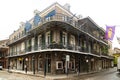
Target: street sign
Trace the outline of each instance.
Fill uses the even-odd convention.
[[[66,55],[66,61],[70,61],[70,56],[68,55]]]

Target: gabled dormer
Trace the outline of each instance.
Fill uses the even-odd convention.
[[[43,17],[45,16],[54,10],[55,10],[56,13],[58,13],[70,16],[71,18],[74,14],[70,12],[70,5],[68,4],[66,4],[63,6],[56,2],[56,3],[53,4],[42,11],[40,12],[40,16]]]

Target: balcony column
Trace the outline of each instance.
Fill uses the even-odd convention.
[[[93,38],[91,41],[91,49],[92,51],[91,52],[93,53]]]
[[[85,35],[86,43],[86,52],[90,51],[88,49],[89,42],[88,41],[88,39],[89,39],[87,35]]]
[[[99,47],[99,55],[101,55],[100,48],[100,43],[98,43]]]
[[[51,74],[56,74],[56,63],[58,55],[58,53],[54,52],[56,53],[51,54]]]
[[[67,32],[66,37],[67,35],[66,39],[68,39],[66,41],[68,42],[65,42],[66,46],[69,46],[69,36],[68,29],[67,27]]]
[[[34,49],[34,40],[35,40],[33,36],[32,41],[32,52]]]
[[[79,52],[81,47],[80,44],[80,34],[78,33],[77,32],[78,36],[78,42],[77,49]]]
[[[34,31],[34,50],[37,50],[38,48],[38,36],[36,36],[36,31]]]

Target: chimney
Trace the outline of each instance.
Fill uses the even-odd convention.
[[[39,14],[41,12],[37,10],[37,9],[35,10],[34,11],[34,15]]]
[[[65,9],[69,11],[70,11],[70,4],[66,3],[64,6]]]

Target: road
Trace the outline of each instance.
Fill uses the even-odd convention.
[[[1,70],[0,73],[0,80],[44,80],[44,78],[35,76],[28,75],[16,73],[8,73],[7,71]]]
[[[73,77],[75,78],[69,78],[64,80],[120,80],[120,72],[119,74],[116,70],[118,69],[115,68],[113,68],[105,71],[92,74],[82,75],[78,77],[78,76]]]
[[[106,72],[99,73],[93,74],[92,74],[85,76],[81,76],[79,79],[80,80],[120,80],[120,73],[119,73],[115,71],[108,72],[110,71]],[[77,77],[76,80],[78,80],[78,79]]]

